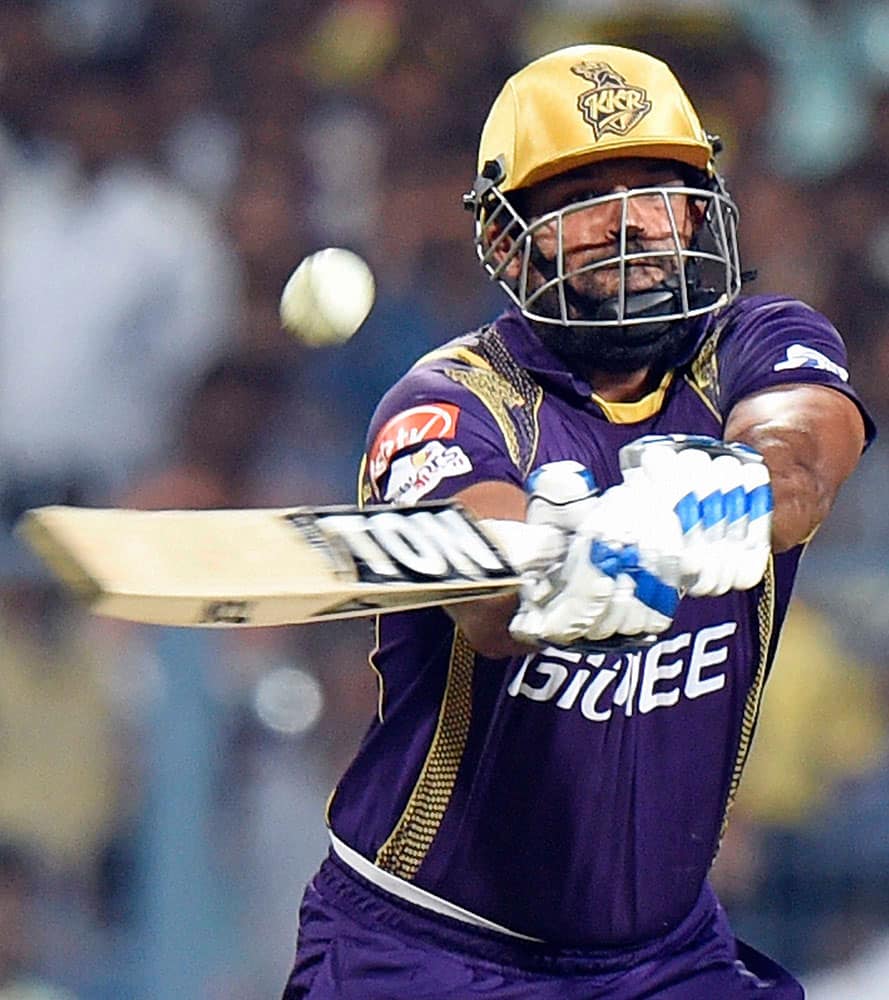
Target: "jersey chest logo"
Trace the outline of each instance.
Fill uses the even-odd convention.
[[[577,710],[590,723],[605,723],[618,711],[628,718],[718,693],[727,683],[726,666],[730,651],[728,640],[737,633],[737,622],[731,621],[661,640],[648,648],[606,658],[605,653],[585,654],[553,648],[525,659],[508,687],[509,695],[537,702],[551,702],[563,710]]]

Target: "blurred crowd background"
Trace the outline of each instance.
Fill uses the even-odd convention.
[[[367,421],[383,390],[425,350],[490,318],[505,302],[476,265],[460,196],[472,182],[480,124],[505,77],[532,56],[573,41],[607,41],[644,47],[672,63],[710,130],[724,138],[723,171],[740,206],[743,263],[759,272],[756,290],[797,295],[827,314],[847,339],[854,380],[880,425],[889,411],[889,20],[887,4],[865,0],[455,0],[445,5],[409,0],[1,0],[0,25],[0,998],[40,1000],[264,1000],[278,995],[290,965],[300,890],[325,850],[323,804],[374,708],[368,622],[213,634],[122,626],[90,619],[65,599],[9,532],[22,509],[53,502],[160,507],[260,506],[350,501]],[[714,875],[737,930],[806,977],[813,1000],[884,999],[889,966],[889,450],[876,444],[809,552],[747,775]],[[308,351],[280,332],[276,302],[289,272],[306,253],[332,244],[364,253],[377,274],[379,298],[367,323],[345,347]]]

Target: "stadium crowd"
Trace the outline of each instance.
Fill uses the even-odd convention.
[[[722,170],[741,209],[741,256],[758,274],[756,290],[798,296],[829,316],[848,342],[854,381],[881,426],[889,412],[889,19],[881,5],[808,0],[649,3],[489,0],[433,5],[421,0],[3,0],[0,9],[0,865],[0,923],[19,930],[0,934],[0,1000],[27,974],[39,999],[126,1000],[202,995],[249,1000],[275,995],[290,963],[298,890],[324,850],[323,801],[374,707],[373,677],[365,662],[367,623],[183,638],[91,620],[64,598],[10,532],[26,507],[58,502],[155,507],[265,506],[350,501],[367,421],[383,390],[422,352],[493,315],[503,301],[476,263],[460,196],[474,178],[477,127],[503,79],[528,56],[576,40],[614,41],[647,49],[673,64],[709,128],[725,140]],[[889,611],[889,449],[878,439],[806,558],[797,602],[769,688],[757,741],[715,872],[736,926],[812,982],[812,997],[844,998],[827,972],[869,946],[876,964],[889,931]],[[281,333],[276,304],[287,275],[306,253],[327,245],[349,246],[366,256],[377,276],[378,303],[356,338],[339,348],[309,350]]]

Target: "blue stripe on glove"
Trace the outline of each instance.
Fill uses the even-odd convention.
[[[635,596],[642,603],[668,618],[674,617],[679,603],[679,593],[677,589],[668,585],[653,574],[641,567],[629,572],[635,583]]]
[[[693,493],[688,493],[678,501],[674,508],[675,512],[679,518],[683,533],[687,533],[700,523],[701,517],[700,506],[697,496]]]
[[[770,484],[765,484],[755,487],[747,496],[747,503],[751,520],[762,517],[772,512],[774,505],[772,491]]]
[[[769,483],[756,487],[748,493],[740,485],[724,493],[716,491],[700,500],[694,493],[688,493],[675,504],[674,510],[680,522],[683,533],[687,534],[699,525],[706,529],[712,527],[724,518],[730,526],[748,514],[751,521],[773,512],[772,490]]]
[[[719,523],[723,518],[725,513],[724,495],[721,491],[717,490],[706,496],[700,501],[701,517],[704,529],[708,529]]]
[[[591,493],[597,492],[598,488],[592,471],[574,462],[565,461],[559,462],[546,463],[537,467],[529,474],[524,483],[524,490],[529,495],[535,493],[539,488],[541,479],[551,474],[551,470],[558,465],[571,466],[570,475],[577,477]],[[547,497],[552,502],[564,502],[566,501]],[[561,475],[568,475],[564,471]]]
[[[726,493],[724,499],[725,514],[727,523],[730,525],[740,520],[748,513],[747,494],[742,486],[737,486]]]
[[[638,548],[630,545],[617,549],[595,539],[590,546],[589,556],[590,562],[602,572],[613,579],[623,572],[629,575],[634,583],[634,596],[641,602],[664,616],[672,618],[675,614],[679,601],[678,589],[667,584],[655,575],[640,565]]]

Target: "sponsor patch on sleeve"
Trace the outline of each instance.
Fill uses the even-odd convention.
[[[376,483],[386,472],[394,455],[405,448],[428,441],[452,439],[455,435],[460,411],[456,405],[445,403],[427,403],[415,406],[394,416],[382,427],[373,443],[368,456],[368,467],[371,480]]]
[[[832,373],[846,383],[849,379],[849,373],[847,369],[832,360],[820,351],[805,345],[797,343],[789,345],[786,349],[785,359],[774,364],[773,371],[780,371],[805,368],[812,368]]]
[[[459,445],[446,446],[436,439],[412,454],[395,459],[392,463],[390,475],[384,499],[397,505],[409,505],[415,503],[430,492],[445,478],[463,475],[473,470],[471,461]]]

